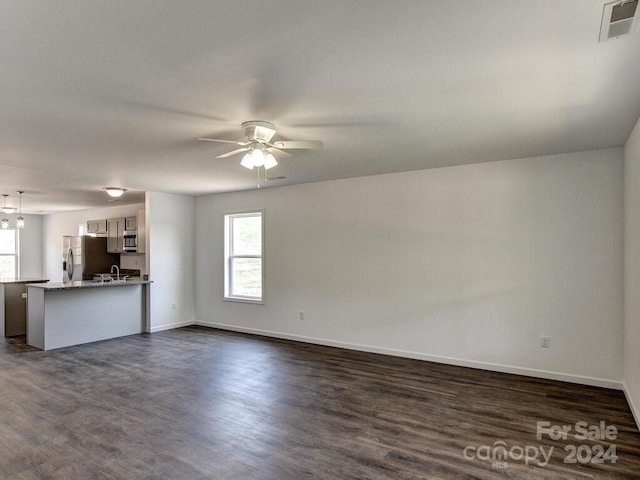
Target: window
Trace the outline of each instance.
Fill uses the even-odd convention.
[[[0,232],[0,277],[5,278],[19,277],[18,264],[19,266],[18,255],[17,229],[2,229]]]
[[[263,303],[263,281],[264,277],[263,260],[263,220],[264,216],[262,211],[245,212],[225,215],[225,284],[224,299]]]

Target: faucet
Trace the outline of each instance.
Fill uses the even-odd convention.
[[[118,266],[114,264],[114,266],[113,264],[110,270],[110,273],[113,273],[113,269],[115,268],[117,273],[117,281],[121,280],[120,279],[120,270]]]

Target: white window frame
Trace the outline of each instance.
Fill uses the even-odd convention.
[[[13,231],[15,236],[15,250],[13,254],[0,253],[0,257],[11,256],[15,257],[15,266],[14,277],[19,279],[20,275],[20,240],[19,229],[15,228],[9,228],[4,230]]]
[[[265,246],[265,214],[264,209],[255,209],[238,212],[230,212],[224,214],[224,289],[223,300],[228,301],[256,304],[265,304],[265,262],[264,258]],[[237,258],[259,258],[261,261],[261,297],[255,297],[236,295],[232,295],[233,260]],[[248,217],[259,216],[261,220],[261,251],[260,255],[234,255],[233,250],[233,224],[232,220],[235,218]]]

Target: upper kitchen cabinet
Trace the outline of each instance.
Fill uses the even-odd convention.
[[[107,251],[110,253],[144,253],[146,240],[144,210],[139,210],[136,216],[114,218],[106,220],[107,226]]]
[[[124,240],[125,222],[125,218],[113,218],[107,220],[107,251],[110,253],[124,253]]]
[[[87,221],[87,234],[105,235],[108,233],[107,224],[107,219],[102,219],[100,220],[91,220]]]
[[[128,231],[136,231],[138,222],[137,223],[137,218],[136,216],[132,216],[130,217],[126,217],[125,220],[125,230]]]

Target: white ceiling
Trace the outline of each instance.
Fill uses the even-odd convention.
[[[212,136],[233,140],[242,138],[241,121],[257,119],[275,122],[281,139],[321,139],[326,147],[321,151],[300,151],[268,173],[288,178],[262,184],[268,186],[593,149],[623,145],[640,114],[640,33],[603,43],[597,42],[604,0],[394,0],[109,0],[3,0],[0,8],[0,193],[10,193],[15,204],[15,190],[24,189],[23,210],[28,213],[51,212],[110,205],[100,187],[114,185],[129,188],[123,202],[140,202],[144,190],[197,194],[256,188],[257,174],[239,166],[240,157],[214,159],[234,146],[195,141],[195,137]]]

